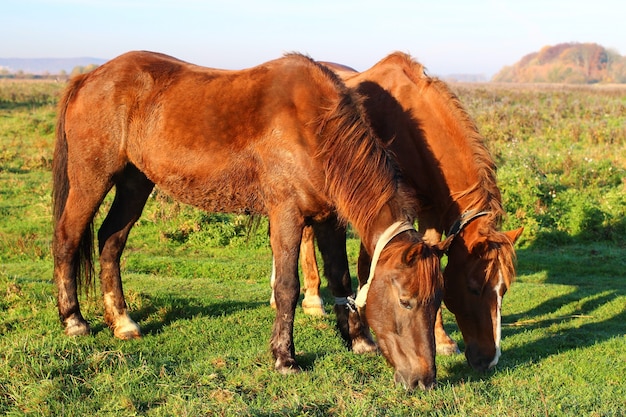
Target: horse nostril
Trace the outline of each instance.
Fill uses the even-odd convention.
[[[429,377],[421,379],[417,376],[405,375],[401,371],[396,371],[394,375],[394,380],[396,384],[401,384],[405,390],[409,391],[413,391],[417,386],[422,390],[427,391],[435,388],[437,382],[434,377]]]
[[[419,381],[419,385],[420,389],[425,390],[423,391],[428,391],[435,388],[437,384],[437,382],[438,381],[434,380],[427,384],[426,385],[423,381]]]
[[[489,357],[480,353],[477,349],[474,349],[469,346],[466,349],[465,354],[467,361],[472,368],[477,372],[484,373],[493,368],[497,363],[500,356],[498,350],[493,357]]]
[[[405,378],[402,374],[401,372],[397,371],[394,374],[394,382],[397,384],[401,384],[406,390],[410,390],[410,388]]]

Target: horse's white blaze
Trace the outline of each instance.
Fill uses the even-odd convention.
[[[492,317],[492,321],[494,324],[494,339],[496,347],[496,351],[493,359],[490,363],[488,367],[491,368],[495,366],[498,362],[499,358],[501,355],[501,349],[500,345],[501,339],[501,314],[502,300],[501,289],[504,284],[504,280],[502,275],[500,272],[499,277],[499,281],[497,285],[493,289],[495,293],[496,297],[497,303],[495,311],[495,317]]]

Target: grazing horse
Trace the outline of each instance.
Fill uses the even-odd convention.
[[[120,274],[120,258],[130,232],[155,185],[175,199],[211,212],[219,211],[267,215],[273,227],[270,241],[276,264],[276,314],[270,344],[277,372],[298,373],[293,340],[294,313],[299,292],[298,265],[300,239],[305,225],[313,224],[319,240],[324,246],[337,239],[338,224],[353,223],[368,253],[380,253],[367,301],[369,308],[385,317],[374,330],[392,346],[387,358],[396,370],[396,379],[408,388],[434,386],[436,376],[433,328],[442,286],[439,259],[451,240],[429,246],[409,222],[414,203],[399,178],[398,167],[374,134],[364,114],[360,97],[347,88],[331,70],[297,53],[242,71],[217,70],[193,65],[162,54],[147,52],[129,52],[70,82],[60,102],[53,165],[54,234],[53,239],[54,277],[58,292],[58,310],[66,335],[88,335],[91,329],[81,313],[78,300],[79,284],[89,288],[93,273],[93,218],[106,195],[115,186],[115,198],[98,232],[101,289],[104,301],[104,320],[120,340],[141,337],[140,327],[128,315]],[[353,345],[361,343],[361,350],[373,349],[357,312],[346,312],[336,317],[343,336]],[[339,273],[330,275],[330,287],[336,297],[353,294],[349,278]]]
[[[465,342],[465,354],[469,364],[477,370],[483,371],[496,365],[500,355],[501,302],[515,275],[514,265],[515,255],[513,245],[524,229],[503,232],[499,231],[503,213],[501,195],[496,182],[496,167],[475,124],[459,100],[444,82],[426,75],[423,66],[404,53],[391,54],[366,71],[359,73],[344,65],[325,63],[343,78],[347,85],[365,97],[364,105],[375,132],[393,153],[406,181],[418,198],[417,211],[419,229],[430,244],[440,241],[443,233],[458,234],[448,251],[448,262],[444,272],[444,303],[455,316]],[[315,258],[313,235],[305,230],[301,253],[307,255],[301,262],[306,290],[304,302],[309,309],[322,308],[319,293],[319,276]],[[438,352],[448,354],[458,352],[457,344],[445,333],[441,313],[439,309],[435,331]],[[362,248],[358,263],[358,275],[362,284],[369,269],[369,255]],[[344,240],[333,244],[343,245]]]

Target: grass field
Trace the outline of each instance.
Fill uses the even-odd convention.
[[[473,373],[462,355],[437,358],[439,387],[431,391],[407,393],[392,383],[392,371],[380,355],[355,355],[345,349],[334,326],[330,295],[324,290],[329,317],[311,318],[297,310],[295,328],[296,355],[306,372],[288,377],[275,373],[268,342],[275,312],[268,306],[271,256],[263,222],[256,235],[247,236],[245,217],[209,215],[174,202],[157,192],[152,196],[138,225],[133,230],[123,260],[125,292],[133,315],[146,335],[140,340],[118,341],[103,323],[100,299],[82,301],[94,334],[86,338],[65,338],[57,316],[50,251],[51,233],[51,166],[56,98],[61,86],[54,83],[21,83],[0,81],[0,414],[11,416],[34,415],[81,416],[85,415],[162,416],[240,415],[263,416],[388,416],[393,415],[494,416],[623,416],[626,410],[626,89],[472,85],[454,86],[481,129],[499,166],[499,180],[508,214],[505,228],[526,227],[518,252],[518,278],[503,300],[503,354],[495,370],[486,374]],[[446,327],[463,349],[461,336],[452,316],[446,312]],[[356,262],[358,240],[348,240],[351,264]]]

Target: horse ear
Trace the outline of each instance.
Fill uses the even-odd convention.
[[[518,240],[522,233],[524,229],[523,227],[517,228],[519,229],[509,231],[505,231],[504,234],[510,239],[512,244],[514,244]]]
[[[431,246],[424,242],[422,242],[416,245],[412,245],[408,248],[407,248],[403,254],[403,262],[408,265],[413,265],[416,260],[423,252],[426,246],[430,246],[431,250],[440,258],[446,253],[452,242],[455,235],[450,235],[444,240],[436,244]]]
[[[402,258],[403,263],[409,266],[413,266],[416,261],[420,255],[423,251],[423,246],[426,243],[420,243],[418,244],[414,244],[409,246],[404,252]]]
[[[480,237],[473,242],[469,248],[469,252],[475,254],[475,256],[480,256],[489,250],[489,243],[487,238],[485,237]]]
[[[447,251],[452,243],[454,238],[457,235],[451,234],[453,235],[447,236],[445,240],[441,241],[436,244],[432,246],[433,251],[437,254],[437,256],[441,258]]]

